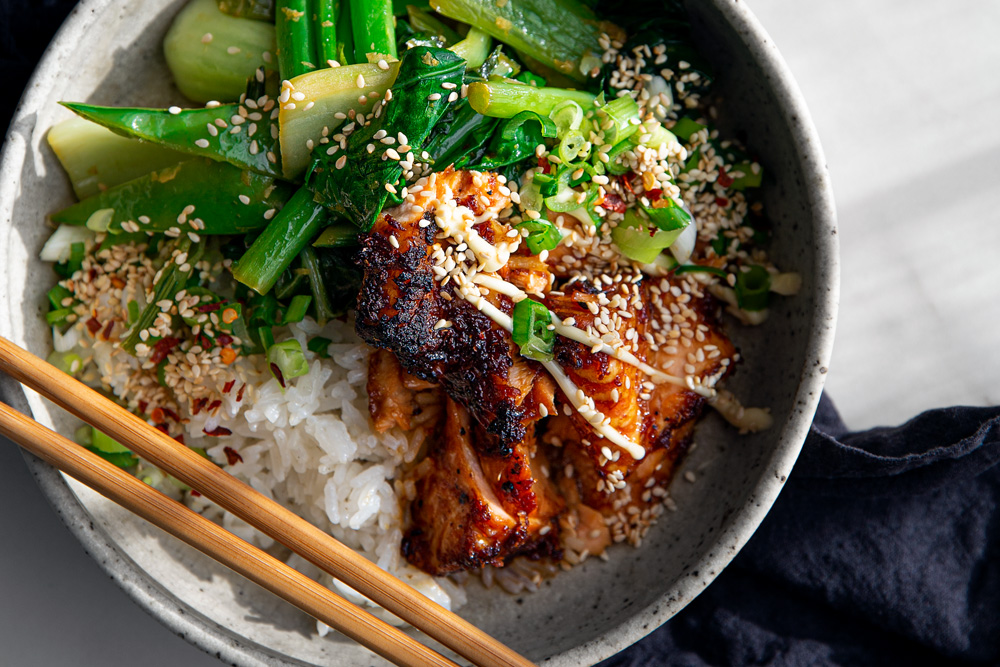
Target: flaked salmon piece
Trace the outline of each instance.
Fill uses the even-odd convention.
[[[404,371],[393,353],[387,350],[372,350],[369,360],[369,374],[367,384],[367,391],[369,398],[369,411],[376,431],[385,432],[396,426],[406,431],[428,423],[434,419],[440,410],[441,400],[439,388],[435,385],[414,377]]]
[[[549,553],[557,552],[558,536],[556,516],[563,507],[543,476],[533,479],[529,444],[521,445],[518,451],[504,457],[478,453],[472,445],[475,429],[467,410],[449,398],[441,436],[430,448],[428,458],[417,467],[416,496],[410,506],[411,523],[404,537],[403,552],[408,561],[428,573],[441,575],[463,569],[475,569],[486,565],[503,566],[507,559],[519,553],[543,551]]]

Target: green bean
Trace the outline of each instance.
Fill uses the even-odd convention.
[[[284,81],[304,73],[317,69],[318,56],[317,51],[317,38],[308,0],[277,0],[275,18],[275,24],[280,76]]]

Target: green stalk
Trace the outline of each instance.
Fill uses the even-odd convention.
[[[350,5],[354,44],[354,57],[357,63],[369,62],[368,54],[372,54],[375,60],[382,58],[389,60],[397,58],[397,52],[394,22],[392,11],[392,0],[352,0]]]
[[[512,0],[502,3],[495,0],[431,0],[432,7],[439,13],[482,30],[515,49],[525,53],[557,71],[578,81],[586,79],[583,72],[600,63],[601,49],[597,41],[602,31],[617,32],[613,26],[600,24],[591,10],[575,0]]]
[[[219,10],[216,0],[192,0],[177,16],[164,39],[164,55],[177,87],[189,99],[204,103],[212,100],[236,102],[245,91],[247,79],[254,76],[258,67],[269,65],[276,50],[274,26],[258,21],[230,16]]]
[[[316,27],[311,16],[308,0],[277,0],[275,16],[275,26],[280,76],[282,80],[287,80],[316,69],[318,60]]]
[[[311,191],[303,186],[296,193],[232,268],[235,279],[262,294],[266,294],[284,271],[315,236],[327,221],[326,208],[315,202]]]
[[[199,235],[244,233],[266,226],[270,210],[280,208],[291,195],[291,186],[266,176],[244,171],[225,163],[196,158],[122,184],[55,213],[51,217],[54,222],[80,226],[101,220],[102,231],[120,235],[135,223],[140,231],[161,233],[174,227],[184,232],[194,232]],[[189,224],[197,219],[201,221],[197,228]]]
[[[181,236],[177,241],[175,246],[179,252],[188,254],[189,258],[186,264],[189,268],[185,271],[172,259],[173,255],[168,253],[166,263],[159,273],[159,278],[153,287],[153,297],[141,313],[136,321],[128,331],[120,346],[128,352],[134,355],[136,345],[141,341],[139,333],[153,325],[161,310],[157,303],[164,300],[172,301],[177,292],[185,286],[195,270],[194,266],[200,258],[204,249],[202,244],[195,244],[186,236]]]
[[[105,107],[63,102],[62,104],[87,120],[97,123],[122,136],[141,140],[149,143],[131,142],[141,146],[156,144],[188,154],[227,162],[240,168],[279,178],[282,172],[277,160],[278,142],[272,135],[270,113],[257,111],[238,104],[227,104],[216,107],[181,110]],[[231,123],[234,117],[243,121],[239,124]]]
[[[354,45],[353,30],[351,18],[351,8],[352,0],[340,0],[340,4],[338,17],[336,21],[336,26],[338,45],[338,61],[341,65],[358,64],[354,57]]]
[[[436,36],[444,40],[444,45],[449,46],[458,43],[461,39],[460,35],[442,22],[437,18],[428,12],[413,5],[407,5],[407,14],[411,25],[416,32]]]
[[[480,114],[496,117],[509,118],[523,111],[530,111],[546,117],[558,105],[568,100],[575,102],[585,109],[592,107],[595,96],[587,92],[557,88],[538,87],[515,83],[493,81],[489,82],[475,82],[469,85],[468,92],[469,104]]]
[[[302,266],[307,272],[315,308],[316,320],[321,326],[337,315],[331,304],[325,283],[321,266],[315,250],[310,247],[304,247],[300,254]]]
[[[320,68],[327,67],[330,61],[336,61],[342,65],[347,64],[340,61],[341,54],[338,36],[338,23],[341,19],[341,0],[316,0],[315,31],[317,38],[317,46],[318,64]]]
[[[456,42],[447,48],[466,61],[468,70],[475,70],[480,68],[489,56],[492,39],[488,34],[473,27],[463,40]]]
[[[49,130],[47,140],[67,174],[78,199],[82,200],[97,194],[102,191],[142,176],[150,172],[172,166],[186,159],[185,155],[176,151],[150,143],[130,140],[92,122],[74,117],[58,123]]]

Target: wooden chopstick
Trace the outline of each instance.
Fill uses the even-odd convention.
[[[29,451],[127,509],[204,553],[394,663],[406,667],[433,665],[441,667],[458,667],[451,662],[394,627],[378,619],[300,573],[94,454],[0,402],[0,432]]]
[[[531,662],[473,625],[437,604],[284,507],[231,476],[212,463],[102,395],[0,336],[0,370],[112,437],[146,460],[179,479],[208,498],[465,658],[482,667],[530,667]]]

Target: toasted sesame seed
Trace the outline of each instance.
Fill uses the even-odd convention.
[[[202,138],[195,141],[195,145],[201,148],[206,148],[210,145],[208,140],[203,138]]]

